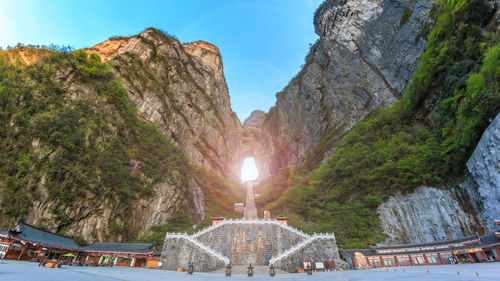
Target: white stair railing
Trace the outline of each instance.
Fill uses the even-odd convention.
[[[316,240],[323,239],[335,239],[335,236],[332,234],[326,234],[320,233],[322,234],[315,234],[304,240],[300,243],[291,248],[275,257],[271,258],[269,262],[271,264],[275,264],[276,262],[285,258]]]
[[[196,238],[206,233],[211,231],[224,225],[233,224],[273,224],[288,230],[304,238],[308,238],[311,236],[295,228],[275,220],[264,220],[260,219],[256,220],[251,220],[237,219],[235,220],[231,219],[227,219],[229,220],[224,220],[214,225],[208,227],[192,235],[191,236],[191,237]]]
[[[230,263],[230,260],[226,257],[207,246],[192,238],[188,235],[185,232],[184,234],[178,233],[167,233],[166,238],[175,238],[179,239],[180,238],[185,239],[194,244],[202,250],[213,256],[214,256],[220,260],[222,260],[226,265]]]

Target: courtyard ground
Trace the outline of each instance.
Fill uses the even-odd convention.
[[[60,269],[39,268],[37,263],[7,260],[0,260],[0,280],[10,281],[25,280],[49,281],[118,280],[134,281],[151,280],[228,280],[223,274],[195,273],[190,277],[184,272],[178,272],[138,268],[122,267],[76,267],[64,266]],[[309,280],[356,281],[360,280],[377,281],[410,281],[417,280],[450,281],[486,280],[491,281],[500,280],[500,262],[495,263],[455,265],[444,265],[409,267],[391,268],[382,270],[378,269],[335,272],[319,272],[309,276],[302,274],[289,274],[277,275],[276,280]],[[242,275],[230,277],[231,280],[270,280],[270,276],[262,275],[257,275],[252,279]],[[458,270],[461,275],[456,275]]]

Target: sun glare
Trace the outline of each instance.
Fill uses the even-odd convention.
[[[248,157],[244,159],[241,171],[241,182],[258,179],[259,174],[255,163],[255,159],[252,157]]]

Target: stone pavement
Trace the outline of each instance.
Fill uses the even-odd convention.
[[[248,270],[247,266],[233,266],[232,269],[232,275],[236,276],[237,275],[247,275],[247,270]],[[269,273],[269,266],[254,266],[254,275],[268,275]],[[225,274],[225,272],[226,268],[222,268],[215,271],[209,273],[211,274]],[[284,274],[291,274],[287,272],[279,269],[275,269],[275,271],[277,275]]]
[[[228,279],[223,274],[195,273],[189,277],[185,272],[181,272],[125,267],[76,267],[64,266],[60,269],[39,268],[37,263],[7,260],[0,260],[0,280],[15,281],[81,281],[94,280],[98,281],[111,280],[137,281],[148,280],[290,280],[300,280],[321,281],[325,280],[340,281],[397,281],[401,280],[408,281],[466,281],[475,280],[500,281],[500,263],[453,265],[444,265],[397,268],[396,273],[392,267],[388,271],[379,269],[367,270],[313,273],[313,277],[302,274],[282,274],[273,279],[266,275],[257,275],[251,279],[244,276],[234,276]],[[457,275],[456,270],[460,271],[460,275]],[[475,273],[479,272],[479,278]]]

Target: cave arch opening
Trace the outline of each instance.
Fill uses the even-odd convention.
[[[241,176],[240,178],[242,182],[250,181],[255,180],[259,178],[259,172],[254,157],[246,157],[243,161],[243,163],[241,169]]]

